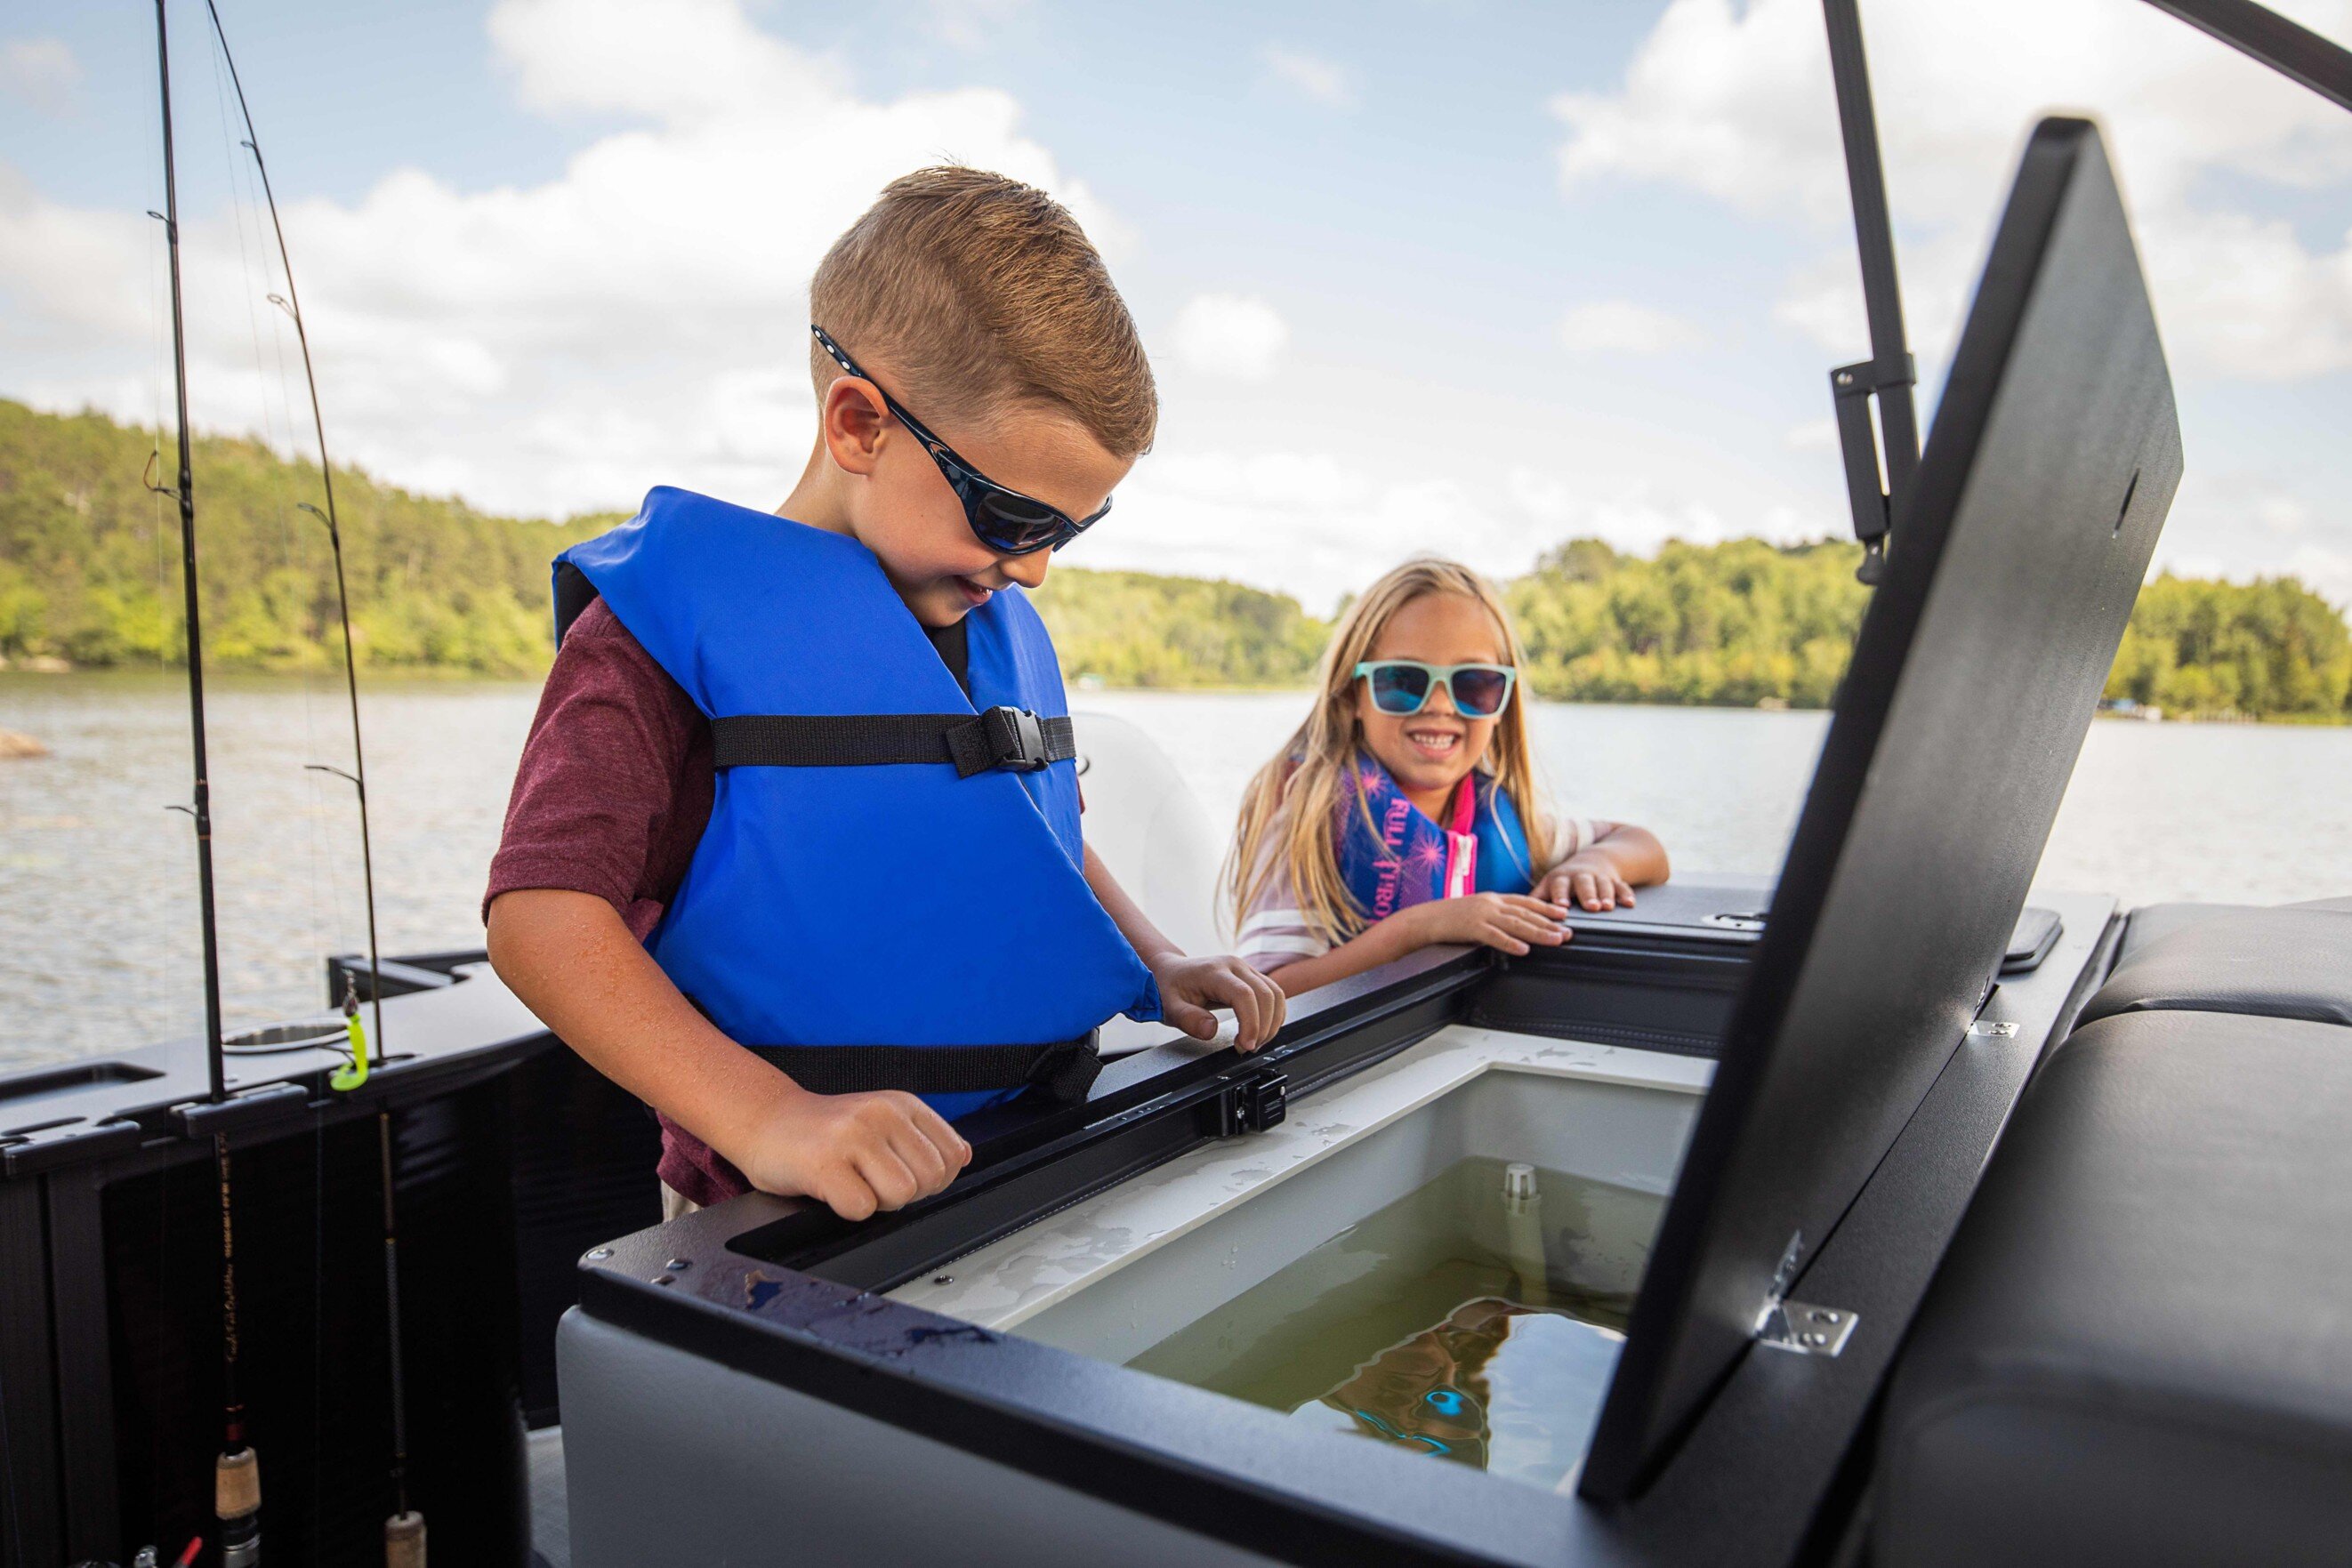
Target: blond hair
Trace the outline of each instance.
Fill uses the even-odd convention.
[[[1049,408],[1066,413],[1114,456],[1135,457],[1152,444],[1158,409],[1156,390],[1139,332],[1098,253],[1066,208],[1043,192],[1002,175],[959,166],[938,166],[900,176],[834,244],[816,268],[810,288],[812,319],[866,367],[889,372],[897,392],[929,423],[992,425],[1009,408]],[[809,362],[819,398],[841,371],[813,340]]]
[[[1352,784],[1361,753],[1355,697],[1355,667],[1368,657],[1388,622],[1402,608],[1428,593],[1454,593],[1475,600],[1492,618],[1510,666],[1522,667],[1524,653],[1506,607],[1493,585],[1466,567],[1442,559],[1418,559],[1392,570],[1370,587],[1343,612],[1319,663],[1316,705],[1276,755],[1255,773],[1244,793],[1234,846],[1223,872],[1236,930],[1270,879],[1285,871],[1297,893],[1303,922],[1336,946],[1363,930],[1370,922],[1341,878],[1334,841],[1342,810],[1351,804],[1371,829],[1369,803]],[[1522,692],[1504,708],[1477,771],[1514,802],[1525,831],[1532,876],[1548,868],[1555,835],[1536,782]]]

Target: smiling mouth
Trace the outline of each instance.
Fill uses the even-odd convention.
[[[975,609],[985,604],[992,596],[992,591],[977,583],[969,577],[958,576],[952,580],[964,597],[969,606]]]
[[[1425,758],[1433,761],[1446,760],[1457,755],[1465,737],[1459,731],[1425,726],[1408,726],[1403,732],[1405,740]]]

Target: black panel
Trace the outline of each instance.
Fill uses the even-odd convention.
[[[112,1383],[103,1250],[96,1242],[101,1232],[101,1184],[85,1168],[58,1171],[41,1183],[48,1207],[49,1281],[53,1307],[57,1387],[65,1392],[58,1409],[68,1555],[72,1559],[129,1557],[119,1537],[120,1509],[113,1460]]]
[[[45,1568],[63,1559],[58,1530],[59,1466],[51,1371],[51,1320],[46,1272],[43,1203],[38,1183],[0,1183],[0,1563],[8,1568]]]
[[[1776,1281],[1796,1281],[1934,1082],[1991,987],[2181,471],[2168,375],[2126,223],[2097,132],[2088,122],[2052,119],[2036,129],[2001,223],[1880,589],[1869,609],[1758,953],[1657,1242],[1580,1485],[1588,1498],[1615,1500],[1638,1488],[1739,1360]]]
[[[525,1416],[534,1429],[559,1420],[553,1342],[557,1319],[577,1300],[579,1255],[603,1239],[657,1223],[660,1217],[656,1169],[659,1155],[659,1127],[642,1104],[566,1049],[543,1052],[517,1067],[507,1078],[514,1127],[513,1181],[520,1317],[520,1365]]]
[[[240,1385],[262,1473],[265,1560],[283,1563],[379,1562],[383,1522],[392,1510],[386,1322],[376,1120],[361,1115],[232,1149],[241,1336]],[[506,1107],[500,1085],[484,1085],[394,1113],[413,1500],[429,1521],[436,1563],[518,1565],[528,1553],[528,1531],[516,1370]],[[222,1438],[217,1188],[208,1151],[109,1185],[102,1197],[121,1533],[127,1544],[157,1542],[170,1554],[194,1534],[212,1535],[212,1467]]]

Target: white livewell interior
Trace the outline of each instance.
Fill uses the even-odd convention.
[[[1489,1155],[1662,1195],[1671,1190],[1713,1063],[1696,1059],[1454,1025],[1375,1067],[1290,1105],[1287,1121],[1270,1131],[1223,1140],[1061,1211],[891,1292],[893,1299],[1114,1363],[1123,1363],[1240,1295],[1338,1233],[1419,1188],[1464,1157]]]

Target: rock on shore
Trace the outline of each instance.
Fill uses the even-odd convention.
[[[50,755],[50,748],[36,737],[0,727],[0,760],[43,758]]]

